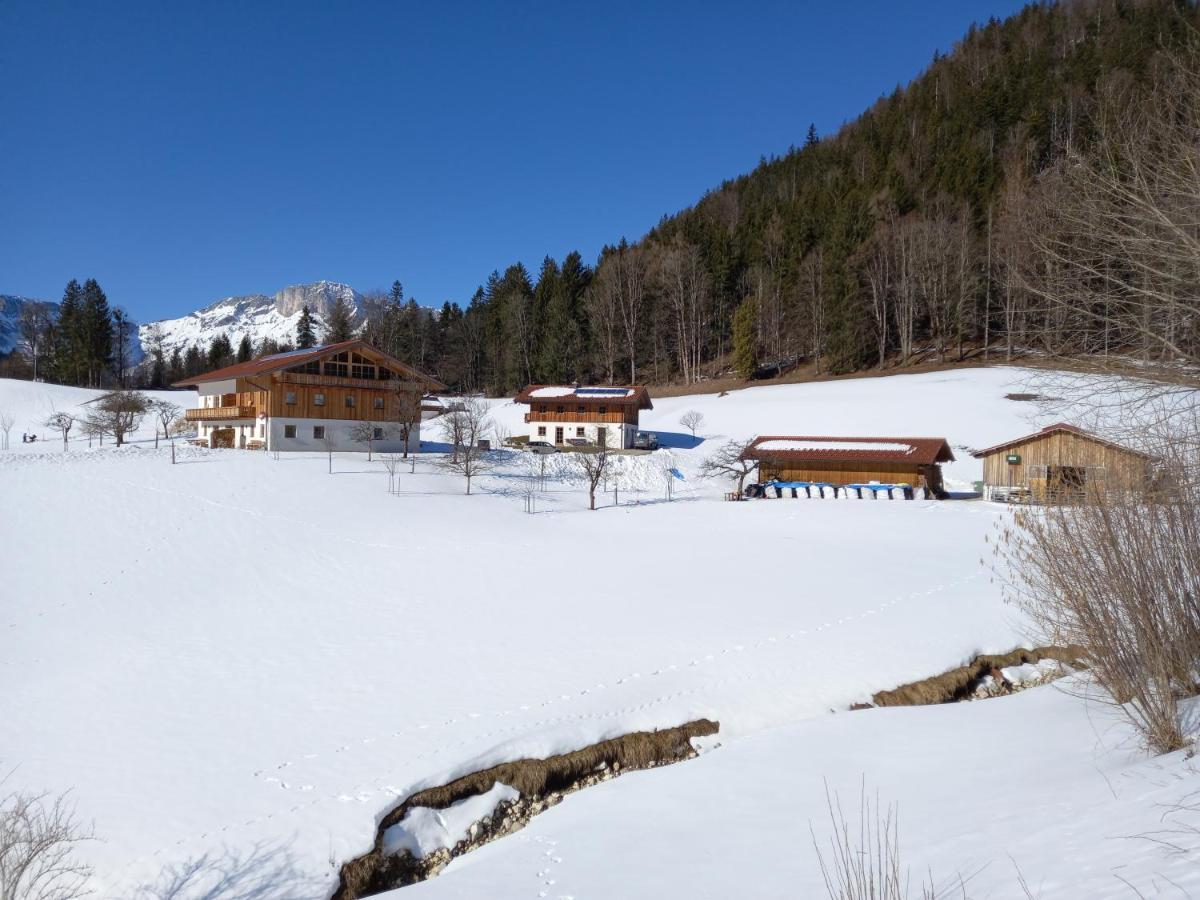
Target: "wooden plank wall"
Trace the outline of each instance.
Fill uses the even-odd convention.
[[[1025,486],[1029,484],[1028,467],[1052,465],[1104,468],[1104,481],[1111,487],[1133,487],[1141,484],[1149,473],[1149,463],[1142,457],[1098,442],[1087,437],[1066,432],[1060,432],[1042,436],[1037,436],[1026,442],[989,455],[984,458],[984,482],[992,486]],[[1006,458],[1009,453],[1019,454],[1021,462],[1015,465],[1008,464]]]
[[[382,382],[378,389],[272,382],[270,391],[254,391],[240,392],[243,385],[239,383],[239,396],[256,397],[254,401],[245,400],[240,402],[255,402],[257,412],[265,411],[270,417],[325,419],[390,422],[417,421],[420,417],[419,406],[423,388],[417,382],[403,383],[394,381]],[[295,392],[296,404],[285,404],[287,392]],[[324,394],[324,405],[316,405],[315,398],[317,394]],[[374,408],[377,396],[385,401],[382,409]],[[354,407],[347,407],[345,399],[348,395],[354,397]],[[402,383],[403,398],[398,394],[397,388]]]
[[[765,481],[774,478],[787,481],[821,481],[839,485],[875,481],[886,483],[904,482],[917,486],[922,484],[919,466],[911,463],[864,463],[860,461],[817,463],[772,462],[764,460],[759,465],[760,480]]]

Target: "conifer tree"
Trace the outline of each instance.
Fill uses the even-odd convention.
[[[83,370],[82,333],[82,289],[77,280],[71,279],[66,286],[60,306],[53,351],[55,375],[60,382],[78,385],[82,383],[81,374]]]
[[[253,357],[253,347],[250,338],[248,334],[244,334],[239,343],[236,353],[236,361],[240,363],[250,361]]]
[[[209,347],[207,359],[207,365],[210,370],[224,367],[232,363],[234,352],[231,341],[226,334],[222,332],[216,335],[212,340]]]
[[[316,343],[314,324],[309,306],[306,304],[303,308],[297,325],[296,340],[296,345],[297,349],[307,349],[313,347]]]
[[[104,372],[109,368],[113,354],[114,329],[111,311],[105,293],[95,279],[89,279],[83,284],[80,329],[82,358],[81,362],[89,386],[99,386]]]
[[[757,348],[756,331],[758,311],[757,299],[751,294],[743,300],[734,313],[732,331],[733,356],[734,366],[739,376],[750,379],[757,367]]]
[[[354,335],[354,330],[352,322],[354,311],[349,302],[344,297],[338,296],[330,308],[325,326],[323,340],[325,344],[339,343],[351,339]]]

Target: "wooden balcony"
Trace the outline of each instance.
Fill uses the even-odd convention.
[[[360,379],[327,375],[319,375],[287,372],[283,372],[278,374],[278,380],[283,383],[329,387],[346,387],[390,391],[400,388],[416,391],[421,390],[421,386],[418,382],[401,379],[388,379],[384,380]]]
[[[232,406],[213,407],[189,409],[185,411],[185,420],[191,422],[203,422],[219,420],[254,419],[256,415],[255,407],[251,405],[236,405]]]
[[[621,424],[638,425],[638,419],[636,411],[627,412],[621,409],[600,413],[592,410],[582,413],[574,411],[566,411],[562,413],[552,412],[532,412],[524,414],[524,421],[527,425],[532,422],[544,422],[574,424]]]

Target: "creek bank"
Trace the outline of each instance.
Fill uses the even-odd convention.
[[[891,690],[879,691],[872,696],[872,702],[852,705],[851,709],[898,706],[929,705],[967,701],[1021,690],[1023,682],[1011,683],[1002,670],[1025,666],[1037,666],[1046,662],[1058,663],[1060,668],[1077,669],[1087,668],[1086,655],[1083,648],[1075,645],[1050,646],[1031,649],[1019,648],[1001,655],[986,654],[977,656],[968,663],[934,676],[905,684]],[[1058,676],[1039,677],[1031,683],[1044,683]]]
[[[696,757],[692,739],[717,734],[720,723],[703,718],[676,727],[649,732],[633,732],[571,752],[540,759],[523,759],[479,770],[443,785],[416,791],[380,819],[372,849],[342,866],[333,900],[355,900],[429,879],[443,870],[450,861],[496,839],[520,830],[536,815],[559,803],[569,794],[628,772],[668,765]],[[450,846],[439,846],[424,855],[416,855],[394,829],[418,818],[424,820],[434,811],[442,811],[449,820],[449,809],[490,793],[499,798],[488,815],[462,828],[463,836]],[[400,852],[386,853],[385,840],[390,847],[401,846]]]

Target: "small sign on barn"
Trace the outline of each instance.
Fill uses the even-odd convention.
[[[1009,453],[1011,454],[1007,454],[1006,459],[1007,463],[1011,465],[1016,465],[1020,464],[1021,460],[1021,456],[1018,454]]]

